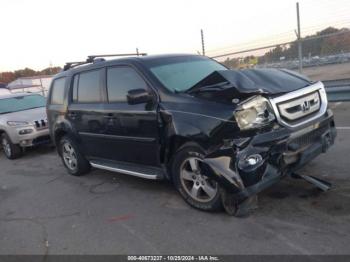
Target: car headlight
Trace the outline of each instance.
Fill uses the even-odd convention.
[[[9,121],[6,123],[10,126],[15,127],[24,126],[28,126],[29,124],[28,122],[24,121]]]
[[[274,120],[275,120],[275,116],[268,100],[261,96],[256,96],[251,99],[247,101],[240,105],[240,106],[234,114],[238,125],[241,130],[256,128],[260,127],[269,123]]]

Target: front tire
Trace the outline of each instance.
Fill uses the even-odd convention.
[[[62,160],[63,163],[69,173],[70,174],[76,176],[80,176],[85,174],[89,172],[91,167],[89,163],[86,159],[81,153],[77,144],[73,139],[68,136],[64,136],[60,141],[59,146],[60,153]]]
[[[173,160],[171,169],[172,171],[174,185],[188,204],[198,209],[208,211],[215,211],[221,209],[222,205],[219,187],[218,183],[211,179],[201,172],[201,167],[204,156],[204,152],[199,146],[193,145],[189,145],[184,147],[176,153]]]
[[[5,155],[8,159],[12,160],[18,158],[22,155],[22,149],[19,145],[15,144],[12,143],[10,138],[9,137],[6,133],[3,133],[1,136],[1,144]]]

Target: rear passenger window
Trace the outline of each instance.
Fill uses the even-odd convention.
[[[146,82],[142,78],[134,69],[127,67],[115,67],[107,69],[107,86],[108,98],[109,102],[123,102],[127,101],[127,95],[129,90],[136,89],[148,89]]]
[[[76,101],[80,103],[89,103],[100,102],[102,101],[100,87],[100,70],[93,70],[95,71],[91,71],[85,72],[75,76],[73,82],[73,101]]]
[[[54,80],[54,81],[52,85],[51,98],[51,104],[62,105],[64,101],[64,95],[66,78],[64,77]]]

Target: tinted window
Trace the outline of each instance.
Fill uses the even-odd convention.
[[[95,71],[83,72],[85,73],[80,73],[78,83],[77,98],[78,102],[83,103],[100,102],[101,100],[100,85],[100,70],[93,70]]]
[[[147,89],[147,85],[141,77],[134,69],[127,67],[116,67],[112,68],[107,68],[107,86],[108,96],[109,102],[119,102],[127,100],[127,95],[129,90],[136,89]]]
[[[52,87],[51,100],[51,104],[59,104],[59,105],[63,104],[64,98],[65,83],[66,79],[64,78],[61,78],[54,80]]]
[[[29,95],[27,96],[19,96],[11,98],[1,99],[0,97],[0,114],[4,114],[14,112],[22,111],[46,106],[46,100],[43,96],[39,95]]]

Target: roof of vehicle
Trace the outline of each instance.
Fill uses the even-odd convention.
[[[41,94],[29,93],[12,93],[10,94],[1,95],[0,97],[0,100],[3,99],[18,97],[28,96],[33,95],[39,95]]]
[[[201,56],[194,54],[163,54],[159,55],[155,55],[137,56],[124,57],[120,58],[107,60],[103,61],[97,61],[93,63],[88,63],[71,68],[65,71],[63,71],[57,74],[54,78],[57,78],[68,75],[72,73],[79,72],[79,71],[92,69],[96,67],[98,67],[102,65],[105,66],[112,65],[118,62],[118,63],[129,62],[127,63],[133,62],[137,63],[145,64],[159,60],[170,59],[168,58],[185,57],[201,57]]]

